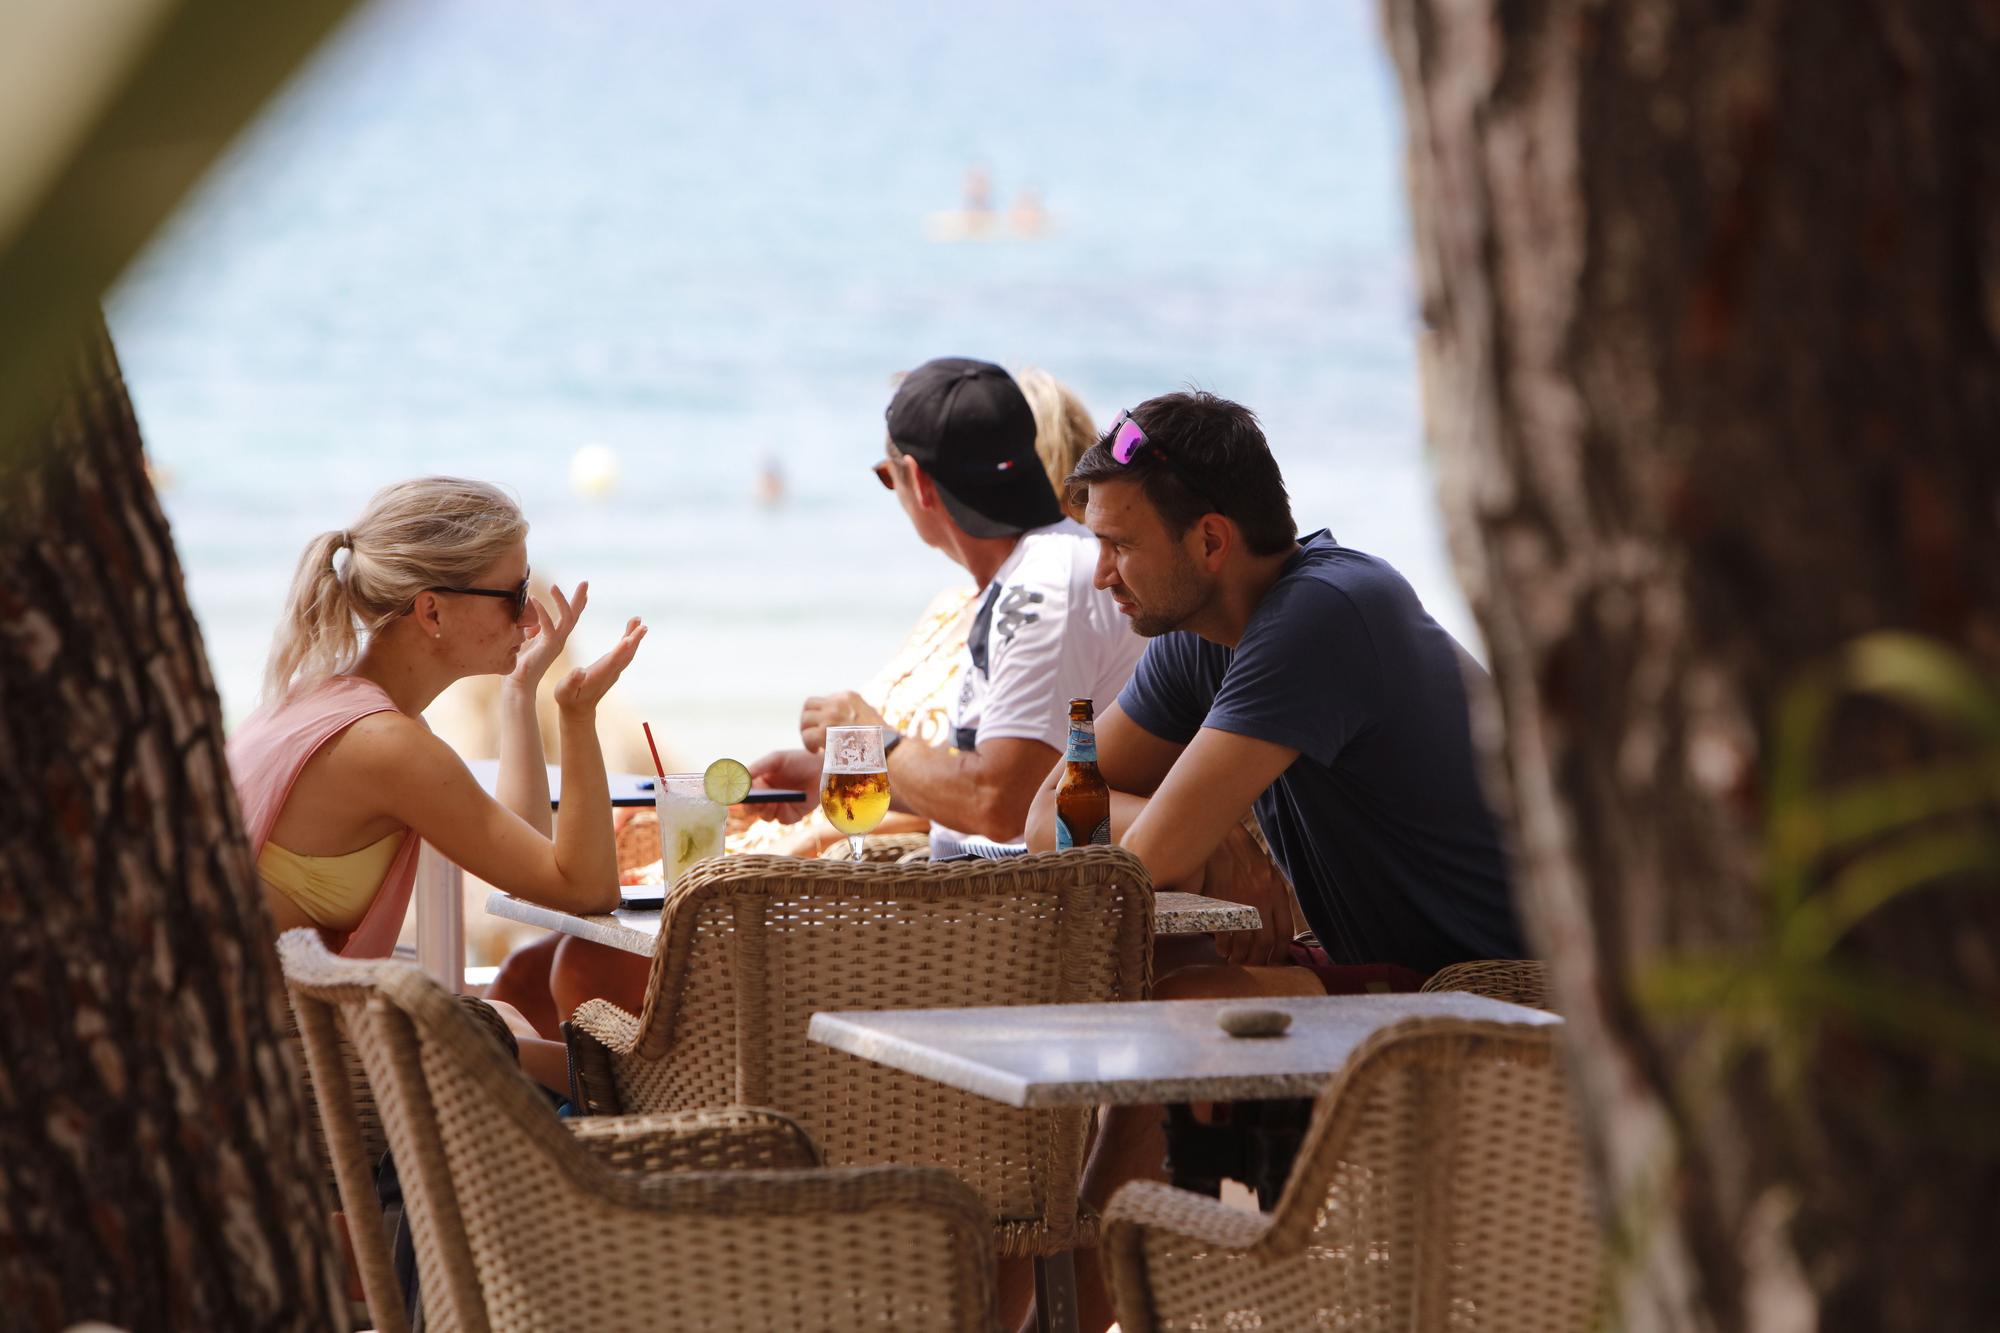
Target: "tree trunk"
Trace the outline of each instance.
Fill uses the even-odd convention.
[[[300,1088],[284,1038],[281,980],[224,756],[220,711],[165,520],[144,470],[138,431],[109,339],[100,322],[79,354],[35,459],[0,474],[0,943],[0,1325],[53,1330],[90,1317],[128,1328],[332,1328],[346,1316],[328,1234],[328,1209],[301,1116]]]
[[[1766,778],[1778,709],[1796,683],[1861,633],[1894,626],[1942,640],[1992,678],[2000,668],[2000,4],[1980,0],[1383,0],[1405,101],[1417,256],[1426,320],[1426,401],[1455,558],[1488,643],[1498,705],[1489,765],[1514,834],[1518,881],[1533,937],[1550,960],[1617,1243],[1618,1326],[1634,1329],[1990,1328],[2000,1305],[2000,1269],[1984,1252],[2000,1225],[2000,1152],[1951,1119],[2000,1107],[1993,1066],[1826,1018],[1766,1037],[1805,1043],[1805,1077],[1789,1086],[1769,1046],[1714,1064],[1713,1019],[1689,1020],[1642,996],[1657,964],[1722,950],[1752,957],[1773,935]],[[1906,895],[1851,934],[1838,958],[1950,994],[1965,1011],[1994,1018],[2000,980],[1992,874]],[[1845,776],[1880,771],[1910,749],[1905,718],[1848,711],[1828,759]]]

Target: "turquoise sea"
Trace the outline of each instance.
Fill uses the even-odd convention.
[[[377,0],[325,49],[160,236],[112,297],[111,318],[230,717],[247,712],[293,561],[312,533],[344,525],[379,484],[426,471],[478,474],[514,488],[530,513],[532,563],[563,582],[589,577],[594,601],[578,645],[594,653],[628,613],[655,629],[619,693],[685,756],[745,755],[788,741],[804,694],[863,683],[955,567],[918,545],[871,474],[892,373],[939,354],[1043,365],[1077,388],[1100,422],[1150,394],[1193,383],[1257,408],[1292,488],[1298,518],[1398,564],[1444,624],[1474,645],[1441,542],[1416,405],[1412,296],[1395,95],[1370,0],[1117,3],[643,3],[638,0]],[[934,240],[931,215],[955,209],[969,168],[985,171],[1001,211],[1032,190],[1050,215],[1041,237]],[[589,444],[614,456],[620,480],[598,498],[572,490],[571,458]],[[786,502],[760,506],[754,484],[767,459],[783,471]]]

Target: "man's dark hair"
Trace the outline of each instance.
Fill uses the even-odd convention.
[[[1131,413],[1147,440],[1123,465],[1112,456],[1109,434],[1085,452],[1065,481],[1064,490],[1074,504],[1082,505],[1091,482],[1109,480],[1135,480],[1176,538],[1206,513],[1218,512],[1235,521],[1252,553],[1269,556],[1283,551],[1298,535],[1283,480],[1254,413],[1244,406],[1200,390],[1158,396],[1140,404]]]

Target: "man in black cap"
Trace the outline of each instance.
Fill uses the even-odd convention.
[[[1064,515],[1035,450],[1035,424],[1028,402],[1007,372],[991,362],[940,357],[907,375],[888,407],[886,457],[874,465],[879,479],[895,493],[918,537],[970,572],[978,589],[966,647],[967,663],[949,714],[949,744],[935,746],[890,732],[886,738],[893,806],[931,820],[933,858],[969,853],[997,855],[1020,850],[1028,808],[1041,781],[1063,756],[1070,697],[1114,698],[1144,650],[1109,594],[1092,586],[1098,546],[1087,530]],[[752,764],[753,774],[768,785],[816,788],[824,733],[830,725],[882,725],[880,714],[857,694],[846,692],[807,699],[800,723],[805,750],[778,751]]]

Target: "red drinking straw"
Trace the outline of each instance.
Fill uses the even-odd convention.
[[[665,774],[658,750],[648,722],[642,721],[642,725],[660,782],[664,784]]]

